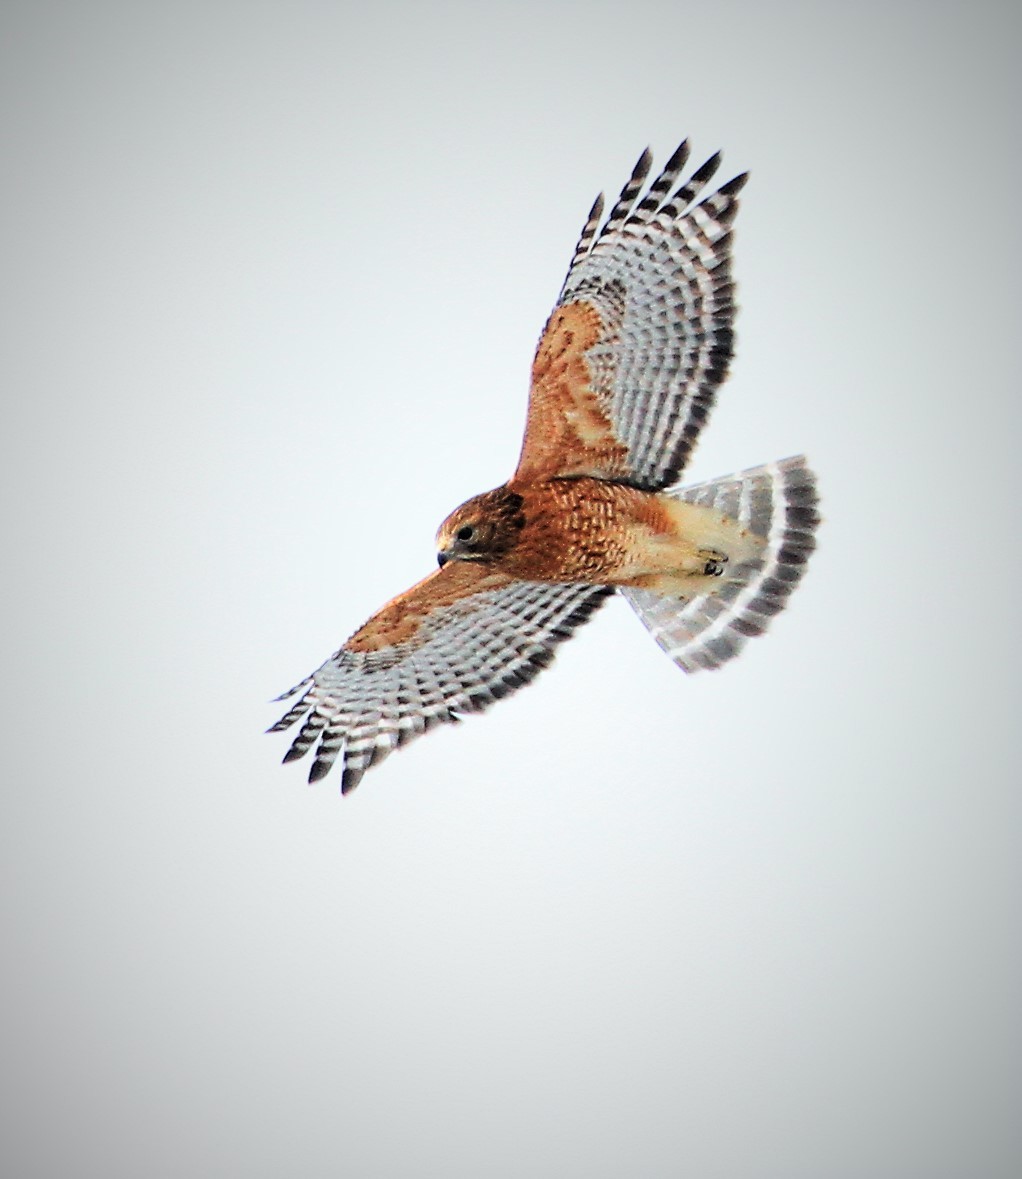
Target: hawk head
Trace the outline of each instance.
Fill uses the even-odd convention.
[[[472,498],[460,506],[443,522],[437,534],[438,563],[441,567],[451,560],[473,561],[491,563],[499,559],[513,547],[525,522],[522,509],[523,497],[503,486]]]

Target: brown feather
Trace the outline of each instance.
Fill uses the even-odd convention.
[[[597,343],[607,342],[615,327],[605,323],[592,303],[578,300],[555,309],[540,339],[534,359],[525,436],[514,481],[523,482],[547,478],[627,473],[627,450],[615,436],[608,415],[600,405],[592,386],[592,375],[585,353]]]
[[[508,584],[513,578],[497,570],[474,563],[456,561],[438,569],[403,593],[392,599],[366,622],[344,645],[344,649],[365,653],[414,642],[422,625],[434,612],[480,592]]]

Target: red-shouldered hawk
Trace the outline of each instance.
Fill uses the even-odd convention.
[[[555,649],[616,590],[621,592],[667,654],[685,671],[719,667],[738,652],[748,636],[761,634],[801,579],[819,520],[813,476],[801,456],[690,487],[675,487],[732,358],[734,303],[730,264],[731,228],[744,175],[703,196],[720,163],[719,153],[679,184],[690,151],[684,142],[644,192],[652,156],[644,152],[605,222],[602,194],[589,213],[561,292],[535,354],[525,436],[517,469],[508,483],[465,502],[444,521],[437,535],[439,569],[382,608],[321,667],[279,699],[300,698],[270,732],[306,719],[284,760],[298,759],[317,746],[309,777],[314,782],[340,762],[342,792],[353,790],[369,766],[435,725],[483,708],[529,682],[553,657]]]

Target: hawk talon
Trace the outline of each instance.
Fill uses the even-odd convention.
[[[705,560],[703,571],[703,576],[709,576],[718,577],[723,575],[728,558],[726,554],[715,551],[709,550],[699,553]]]

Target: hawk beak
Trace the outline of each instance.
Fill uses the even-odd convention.
[[[449,558],[446,552],[440,551],[437,555],[438,566],[442,568],[447,563]]]

